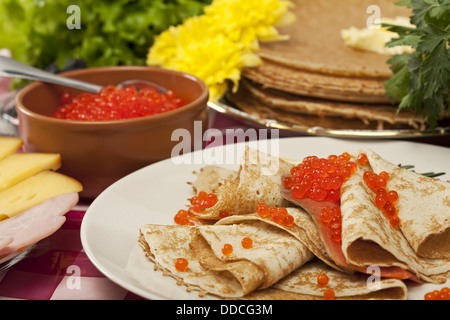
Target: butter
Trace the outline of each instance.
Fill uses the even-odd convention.
[[[0,192],[18,183],[23,180],[44,170],[56,170],[60,168],[61,164],[61,159],[59,154],[41,153],[15,153],[0,161]]]
[[[44,170],[37,174],[25,179],[5,190],[0,192],[0,215],[4,216],[5,215],[10,218],[32,207],[45,201],[60,195],[70,193],[77,193],[82,191],[82,185],[74,179],[56,172],[48,170]]]
[[[385,28],[374,24],[372,28],[368,28],[360,29],[355,27],[351,27],[348,29],[341,30],[341,36],[347,46],[360,50],[379,53],[380,54],[392,55],[410,53],[414,52],[413,48],[409,46],[398,46],[390,48],[386,47],[386,43],[399,36],[397,33],[389,31]],[[410,27],[416,27],[410,23],[409,18],[403,17],[398,17],[394,19],[385,18],[381,19],[381,23],[385,23]]]

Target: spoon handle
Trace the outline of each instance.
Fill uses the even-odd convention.
[[[9,58],[0,56],[0,77],[16,78],[48,82],[56,84],[74,88],[89,92],[98,93],[103,87],[98,85],[88,83],[81,81],[60,76],[30,66],[22,63],[16,60]]]

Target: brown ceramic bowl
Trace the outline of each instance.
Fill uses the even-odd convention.
[[[59,171],[78,180],[83,184],[84,190],[80,193],[81,197],[93,199],[114,182],[137,169],[170,157],[172,150],[181,141],[171,141],[172,132],[180,128],[187,129],[194,138],[194,121],[202,121],[202,132],[207,129],[208,113],[207,105],[209,94],[206,84],[194,76],[164,69],[145,67],[124,67],[91,68],[69,72],[60,75],[105,86],[111,84],[115,85],[125,80],[138,79],[153,81],[175,91],[178,96],[186,100],[187,105],[179,109],[157,115],[124,120],[88,122],[56,119],[49,116],[58,108],[62,93],[68,91],[75,95],[81,93],[81,91],[47,83],[36,82],[23,88],[16,97],[16,105],[19,121],[19,133],[24,142],[24,152],[49,152],[60,153],[62,158],[62,166]]]

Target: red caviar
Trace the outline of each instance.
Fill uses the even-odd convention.
[[[164,93],[158,92],[152,88],[143,88],[138,91],[133,87],[116,88],[115,86],[109,85],[101,90],[99,93],[83,93],[75,97],[71,97],[69,93],[64,93],[61,99],[61,106],[51,116],[55,118],[82,121],[108,121],[134,118],[153,115],[162,113],[177,109],[186,105],[185,101],[177,96],[174,91],[170,90]]]
[[[266,203],[262,203],[258,205],[257,204],[256,208],[258,215],[262,217],[262,218],[266,218],[270,215],[269,208]]]
[[[321,209],[320,218],[322,222],[330,229],[331,235],[332,240],[337,243],[340,244],[342,240],[342,220],[340,208],[337,206],[323,206]]]
[[[288,210],[286,208],[268,207],[268,205],[264,203],[262,203],[258,205],[257,204],[256,208],[258,215],[263,218],[269,218],[273,221],[281,225],[287,226],[288,227],[292,227],[294,224],[295,220],[293,216],[289,214]]]
[[[191,217],[189,212],[185,210],[179,210],[177,214],[175,215],[174,220],[176,224],[181,225],[186,225],[193,226],[194,224],[190,219]]]
[[[288,214],[288,215],[285,216],[282,223],[284,225],[290,227],[294,225],[295,220],[293,216]]]
[[[387,184],[390,179],[390,175],[386,172],[382,172],[378,174],[370,171],[367,171],[363,173],[363,178],[366,184],[372,191],[376,193],[374,202],[377,207],[384,213],[389,220],[390,224],[394,227],[400,226],[401,220],[398,216],[398,211],[395,205],[399,197],[398,193],[394,190],[387,191],[386,188]]]
[[[387,197],[388,195],[388,201],[389,201],[394,204],[397,202],[399,196],[397,192],[393,190],[391,190],[390,192],[389,190]]]
[[[340,155],[331,155],[326,158],[320,158],[316,156],[310,156],[303,159],[302,163],[291,169],[290,176],[286,176],[283,180],[283,184],[285,188],[290,189],[291,194],[294,199],[301,199],[308,198],[320,202],[330,202],[337,205],[335,206],[325,205],[321,210],[321,221],[330,229],[331,237],[333,241],[340,244],[342,240],[341,233],[342,228],[341,219],[341,213],[339,208],[340,200],[340,189],[343,183],[351,177],[357,171],[358,166],[356,162],[352,161],[349,153],[346,152]],[[357,162],[367,164],[367,157],[359,156]]]
[[[242,239],[241,243],[243,248],[248,249],[252,248],[253,246],[253,240],[251,238],[247,237],[246,237]]]
[[[317,278],[317,281],[318,285],[322,287],[326,286],[329,282],[329,277],[325,274],[319,274]]]
[[[219,213],[219,218],[220,220],[230,216],[230,215],[227,211],[223,211]]]
[[[363,154],[359,154],[357,158],[359,164],[363,166],[366,166],[368,163],[368,159],[367,155],[362,153]]]
[[[205,209],[212,208],[218,201],[218,196],[213,193],[211,193],[207,194],[206,192],[202,191],[200,192],[199,192],[197,196],[192,197],[190,200],[191,205],[192,205],[191,209],[195,212],[198,213],[203,212],[201,211]]]
[[[309,198],[319,202],[326,201],[338,203],[340,199],[340,188],[345,181],[357,171],[357,164],[351,160],[351,156],[347,153],[343,153],[341,156],[331,155],[327,158],[319,158],[315,156],[311,156],[304,158],[302,162],[298,166],[291,168],[290,175],[283,179],[283,185],[290,190],[294,199],[298,199]]]
[[[228,244],[225,244],[222,249],[222,253],[227,257],[231,256],[233,252],[233,248],[232,245]]]
[[[212,193],[208,194],[202,190],[198,195],[190,199],[191,206],[189,210],[179,210],[177,214],[175,215],[174,220],[176,224],[181,225],[187,225],[191,226],[195,225],[192,220],[198,220],[198,218],[194,216],[191,210],[196,213],[202,213],[204,209],[212,208],[218,201],[218,196]],[[230,215],[226,212],[221,212],[220,217],[221,219]]]
[[[324,291],[324,299],[327,300],[334,300],[335,298],[335,293],[333,289],[328,289]]]
[[[181,272],[185,272],[187,270],[189,262],[184,258],[178,258],[176,261],[175,266],[176,270],[180,271]]]
[[[435,290],[431,292],[425,294],[424,299],[427,300],[450,300],[450,288],[446,287],[445,287],[440,290]]]

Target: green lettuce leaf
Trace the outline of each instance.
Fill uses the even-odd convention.
[[[177,25],[187,18],[196,15],[202,14],[204,6],[210,4],[212,0],[73,0],[69,2],[65,0],[1,0],[0,5],[0,48],[9,48],[16,59],[39,68],[45,68],[56,62],[61,69],[69,59],[83,59],[89,67],[123,65],[144,65],[148,49],[153,43],[154,37],[172,25]],[[80,9],[81,29],[69,29],[66,22],[72,13],[67,13],[68,5],[77,5]]]

